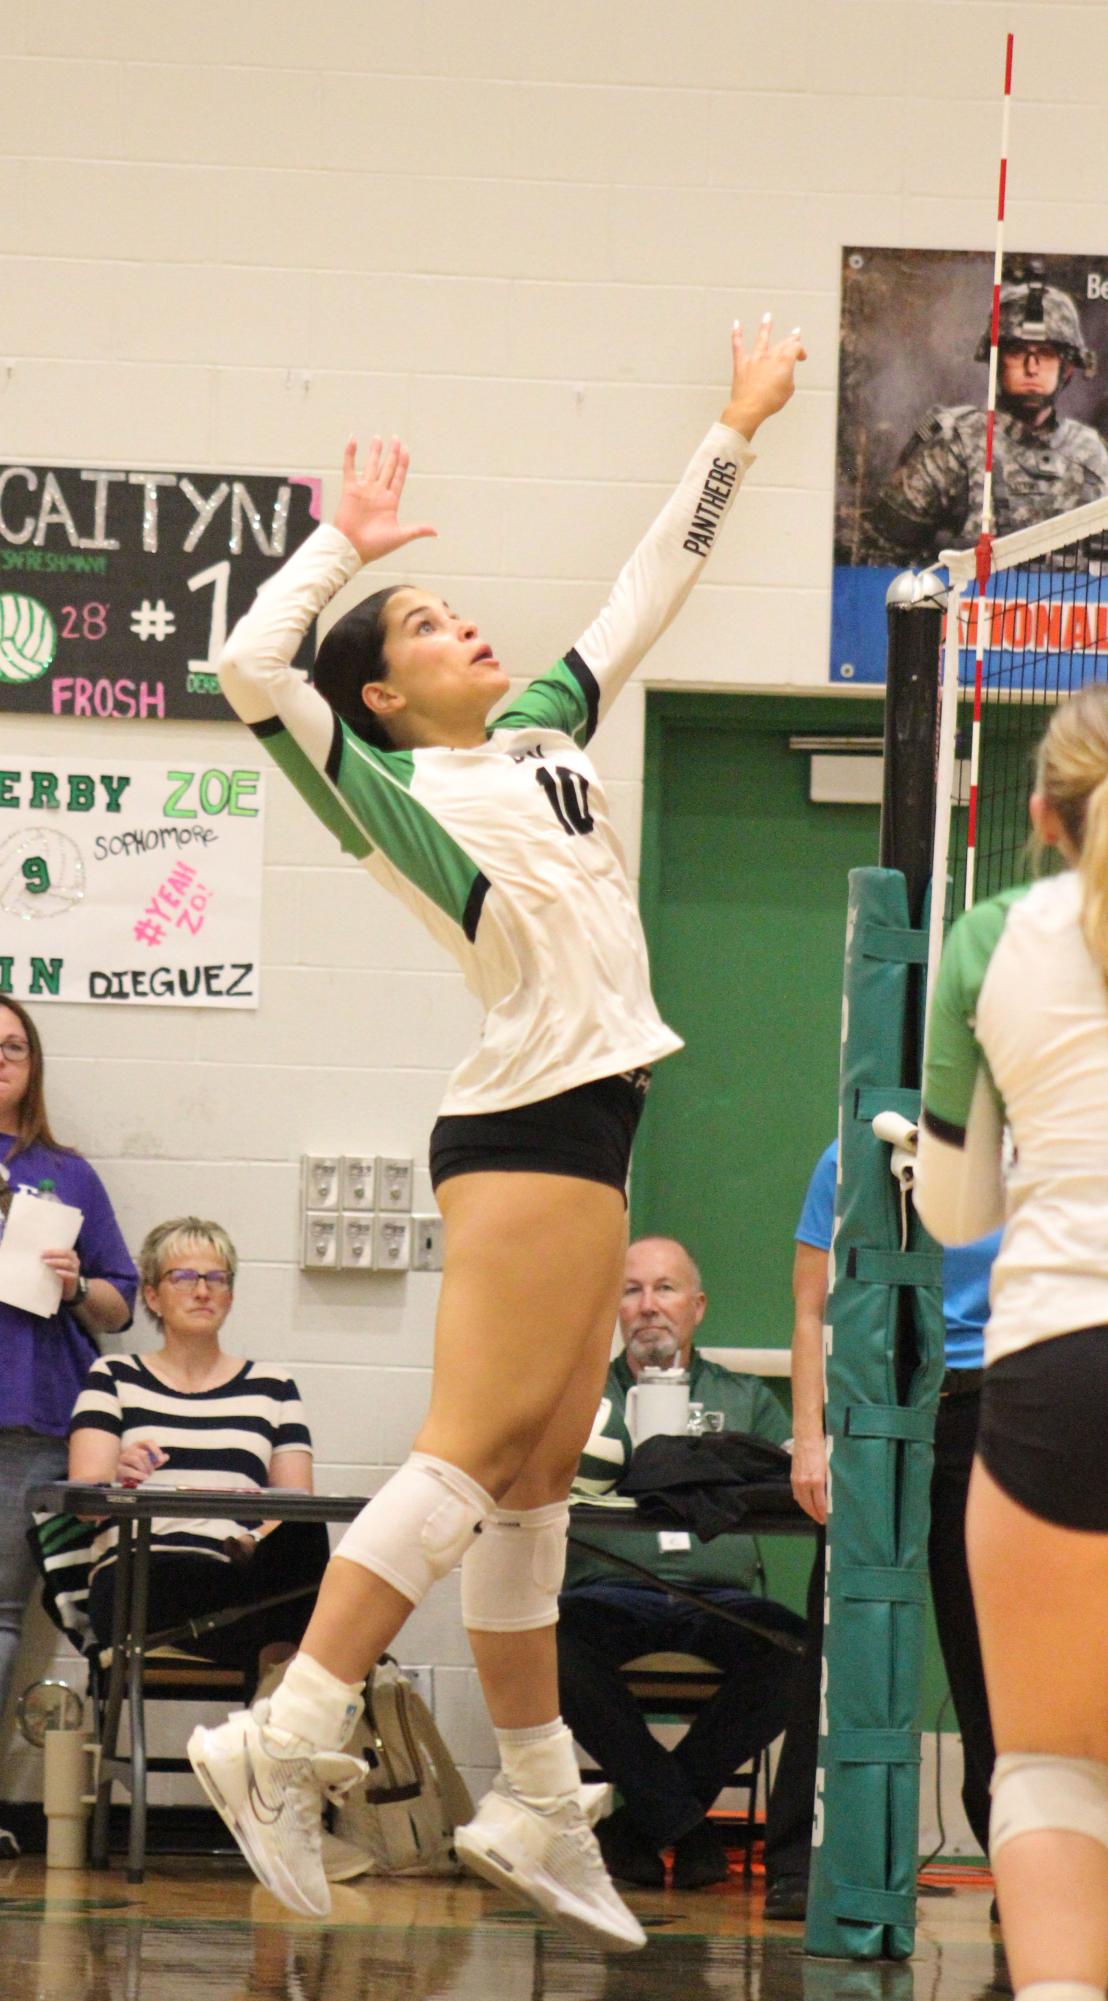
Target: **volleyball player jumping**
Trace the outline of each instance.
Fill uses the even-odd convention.
[[[1016,2001],[1103,2001],[1108,1977],[1108,745],[1108,689],[1090,686],[1057,709],[1040,749],[1030,813],[1037,836],[1072,865],[1064,873],[980,903],[953,927],[942,961],[930,1018],[915,1193],[925,1224],[945,1243],[966,1242],[1008,1217],[992,1280],[981,1423],[967,1516],[967,1542],[996,1746],[989,1844]],[[1001,1179],[1001,1138],[1006,1118],[1015,1150],[1005,1189]]]
[[[456,1844],[470,1867],[608,1950],[635,1950],[646,1937],[611,1885],[583,1811],[571,1735],[559,1717],[555,1623],[564,1564],[569,1486],[601,1396],[621,1283],[630,1149],[652,1063],[681,1046],[651,1001],[644,938],[600,782],[584,747],[624,682],[689,594],[751,460],[750,438],[792,395],[800,334],[771,345],[768,315],[749,353],[733,331],[731,396],[669,501],[620,574],[607,604],[575,645],[488,724],[509,677],[478,629],[422,585],[380,590],[340,618],[321,642],[312,686],[290,663],[311,621],[360,568],[435,530],[397,520],[409,459],[399,442],[374,439],[362,474],[348,444],[339,507],[262,590],[227,642],[220,677],[229,701],[343,845],[418,915],[458,961],[486,1013],[479,1042],[453,1076],[431,1143],[431,1175],[446,1226],[430,1408],[411,1455],[350,1526],[329,1566],[301,1650],[271,1701],[190,1739],[193,1767],[261,1880],[294,1910],[321,1915],[330,1908],[318,1839],[322,1792],[362,1770],[342,1749],[357,1721],[365,1676],[432,1585],[462,1560],[462,1612],[498,1742],[502,1771]],[[387,1048],[388,1019],[366,1024],[366,1035]]]

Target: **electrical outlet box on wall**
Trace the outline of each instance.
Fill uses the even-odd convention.
[[[301,1206],[308,1211],[332,1211],[339,1209],[340,1160],[337,1155],[312,1156],[304,1155],[301,1159]]]
[[[437,1214],[412,1216],[411,1269],[421,1271],[440,1271],[443,1267],[443,1218]]]
[[[344,1211],[372,1211],[375,1205],[375,1161],[373,1156],[359,1155],[355,1156],[345,1155],[342,1160],[341,1183],[341,1206]]]
[[[376,1207],[379,1212],[410,1212],[412,1204],[413,1174],[413,1161],[409,1158],[378,1157],[375,1164],[376,1188]]]
[[[304,1269],[337,1269],[339,1262],[339,1216],[335,1213],[309,1211],[304,1214],[301,1262]]]
[[[377,1213],[373,1220],[373,1253],[372,1268],[376,1271],[399,1271],[408,1269],[410,1256],[411,1220],[409,1216]]]

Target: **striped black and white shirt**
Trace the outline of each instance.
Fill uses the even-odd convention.
[[[269,1486],[273,1455],[291,1449],[311,1451],[311,1439],[297,1385],[286,1372],[267,1363],[247,1361],[226,1384],[200,1392],[183,1392],[159,1380],[138,1355],[99,1358],[92,1364],[73,1410],[69,1433],[89,1428],[110,1433],[121,1445],[150,1440],[168,1454],[168,1460],[143,1485],[255,1491]],[[229,1518],[153,1518],[151,1548],[229,1560],[223,1543],[249,1526]],[[106,1523],[92,1547],[93,1570],[114,1557],[118,1530]]]

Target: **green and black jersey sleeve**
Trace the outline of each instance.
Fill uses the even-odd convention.
[[[1021,885],[978,904],[954,923],[944,948],[929,1017],[923,1091],[923,1122],[927,1129],[954,1146],[964,1146],[978,1078],[984,1073],[993,1089],[986,1061],[974,1031],[978,999],[988,967],[1002,934],[1011,905],[1027,892]]]
[[[571,737],[582,749],[589,742],[597,726],[599,703],[599,688],[595,677],[573,648],[566,655],[529,685],[494,722],[494,730],[539,729],[556,730]]]
[[[474,861],[414,791],[417,752],[379,750],[363,741],[337,717],[326,772],[356,825],[401,875],[457,924],[472,943],[489,881]]]
[[[363,862],[377,850],[419,893],[427,897],[472,939],[488,885],[481,872],[413,792],[415,765],[412,752],[384,752],[362,742],[291,662],[306,628],[340,587],[360,566],[356,551],[337,529],[319,528],[260,591],[253,606],[231,633],[220,664],[220,682],[229,700],[322,823],[334,833],[344,850]]]
[[[253,725],[252,732],[318,819],[335,837],[343,851],[361,862],[372,850],[373,844],[363,830],[354,820],[283,721],[275,716]]]
[[[345,536],[332,527],[318,527],[258,593],[252,605],[229,634],[219,664],[220,683],[226,698],[323,824],[329,828],[345,851],[362,860],[372,844],[337,799],[326,778],[326,765],[335,721],[329,705],[292,663],[305,632],[335,594],[360,568],[360,558]]]
[[[975,1031],[978,998],[1013,903],[1027,892],[1021,885],[977,905],[954,924],[946,943],[929,1012],[915,1194],[916,1205],[927,1227],[940,1241],[949,1244],[967,1243],[996,1227],[1005,1215],[1000,1161],[1005,1111]]]
[[[754,454],[746,438],[726,425],[716,423],[708,432],[669,499],[619,574],[608,601],[575,644],[496,719],[494,729],[559,728],[584,747],[634,669],[672,621],[698,579]]]

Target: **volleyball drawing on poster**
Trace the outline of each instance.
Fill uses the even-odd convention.
[[[850,247],[843,251],[830,680],[883,682],[886,642],[884,599],[890,580],[903,569],[935,565],[942,550],[973,548],[981,531],[993,259],[991,253]],[[1001,300],[992,528],[998,537],[1108,496],[1108,381],[1108,256],[1012,254],[1005,259]],[[1072,646],[1062,591],[1047,578],[1028,579],[1026,624],[1043,654]],[[1102,613],[1094,590],[1092,618],[1076,637],[1091,649],[1108,655],[1108,583]],[[1023,643],[1010,605],[1005,612],[1012,629],[985,635],[994,650]],[[967,607],[964,671],[972,674],[974,608]],[[1088,553],[1097,576],[1102,553],[1095,542]]]
[[[22,1000],[235,1008],[258,1007],[265,773],[255,765],[37,759],[5,759],[0,766],[0,992]]]

